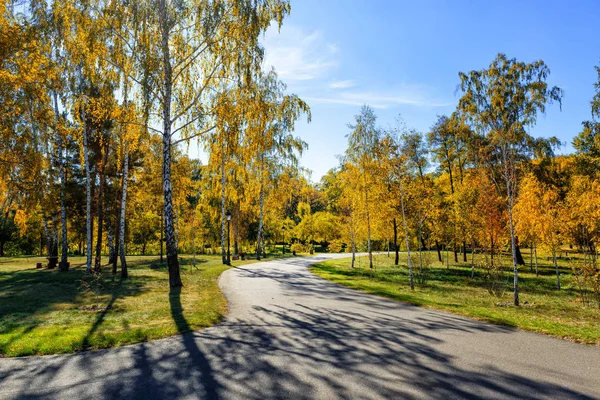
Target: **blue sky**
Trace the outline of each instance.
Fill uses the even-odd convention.
[[[345,152],[347,125],[363,104],[374,106],[381,126],[391,125],[400,113],[408,126],[427,132],[439,114],[449,114],[455,109],[460,93],[456,92],[459,72],[485,68],[499,51],[526,63],[542,58],[551,69],[549,84],[559,86],[565,90],[562,113],[557,105],[552,105],[531,132],[535,136],[557,136],[566,143],[561,152],[571,152],[571,140],[580,130],[582,120],[590,118],[590,101],[594,92],[593,85],[597,77],[593,66],[600,64],[600,47],[597,28],[600,20],[600,1],[476,1],[292,0],[292,14],[285,19],[280,34],[275,27],[268,30],[263,40],[266,50],[265,66],[273,65],[291,92],[298,94],[311,105],[313,123],[299,122],[295,132],[310,145],[302,160],[302,165],[313,171],[312,180],[316,181],[338,162],[335,155]]]

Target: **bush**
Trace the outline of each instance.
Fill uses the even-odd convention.
[[[433,262],[433,256],[431,252],[422,252],[420,255],[419,252],[411,253],[411,259],[413,267],[415,279],[418,284],[423,285],[427,282],[429,275],[429,270]]]
[[[494,264],[485,263],[479,267],[485,271],[485,285],[490,295],[494,296],[499,298],[502,297],[507,288],[507,283],[502,267],[498,261]]]
[[[333,240],[335,241],[330,242],[328,247],[328,251],[334,253],[338,253],[342,251],[344,246],[342,242],[338,240]]]
[[[307,253],[311,250],[311,246],[300,243],[295,243],[291,245],[291,251],[295,253]]]
[[[586,261],[581,265],[573,265],[571,266],[579,291],[582,304],[586,307],[596,306],[600,310],[600,268],[597,264],[595,259],[590,262]]]

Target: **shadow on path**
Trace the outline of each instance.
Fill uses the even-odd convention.
[[[590,399],[600,397],[599,387],[588,379],[557,365],[542,366],[539,362],[519,359],[509,363],[504,353],[492,358],[480,344],[496,340],[510,347],[513,330],[460,317],[424,310],[414,313],[416,307],[361,294],[313,277],[308,273],[286,270],[286,266],[277,265],[267,271],[262,268],[237,268],[241,278],[268,278],[277,282],[282,297],[244,308],[244,313],[233,313],[223,324],[193,333],[183,313],[181,291],[171,291],[168,304],[180,336],[116,349],[63,357],[0,361],[0,398],[90,398],[110,399],[123,398],[156,399],[165,398],[238,399],[312,399],[359,398],[445,399],[449,398]],[[451,349],[457,338],[474,342],[466,357]],[[581,364],[593,362],[598,353],[591,349]],[[251,287],[253,279],[236,281],[259,291],[264,287]],[[3,387],[20,389],[5,393]],[[30,377],[30,386],[20,383]],[[488,341],[478,342],[484,336]]]

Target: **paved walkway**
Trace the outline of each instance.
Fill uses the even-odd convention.
[[[432,311],[364,294],[330,283],[311,274],[306,267],[310,264],[330,256],[291,259],[255,264],[229,270],[222,275],[220,284],[230,303],[230,314],[222,324],[198,332],[120,348],[69,355],[0,360],[0,398],[95,398],[99,399],[134,398],[144,399],[173,398],[251,399],[290,398],[294,399],[501,398],[537,399],[600,398],[600,349],[475,321],[445,313]]]

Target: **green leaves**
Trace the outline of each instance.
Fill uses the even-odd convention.
[[[573,146],[584,162],[593,164],[596,170],[600,164],[600,67],[595,67],[598,74],[598,80],[594,85],[596,92],[591,102],[591,111],[592,119],[587,121],[582,122],[583,128],[582,132],[573,139]]]
[[[492,135],[499,135],[498,140],[514,143],[522,140],[525,134],[525,128],[535,124],[538,113],[544,113],[547,104],[555,102],[561,103],[563,95],[562,89],[556,87],[549,87],[546,81],[551,71],[542,60],[528,64],[514,59],[509,59],[503,54],[499,54],[487,69],[465,73],[458,73],[461,81],[460,87],[464,94],[459,103],[458,109],[466,115],[480,131]]]

